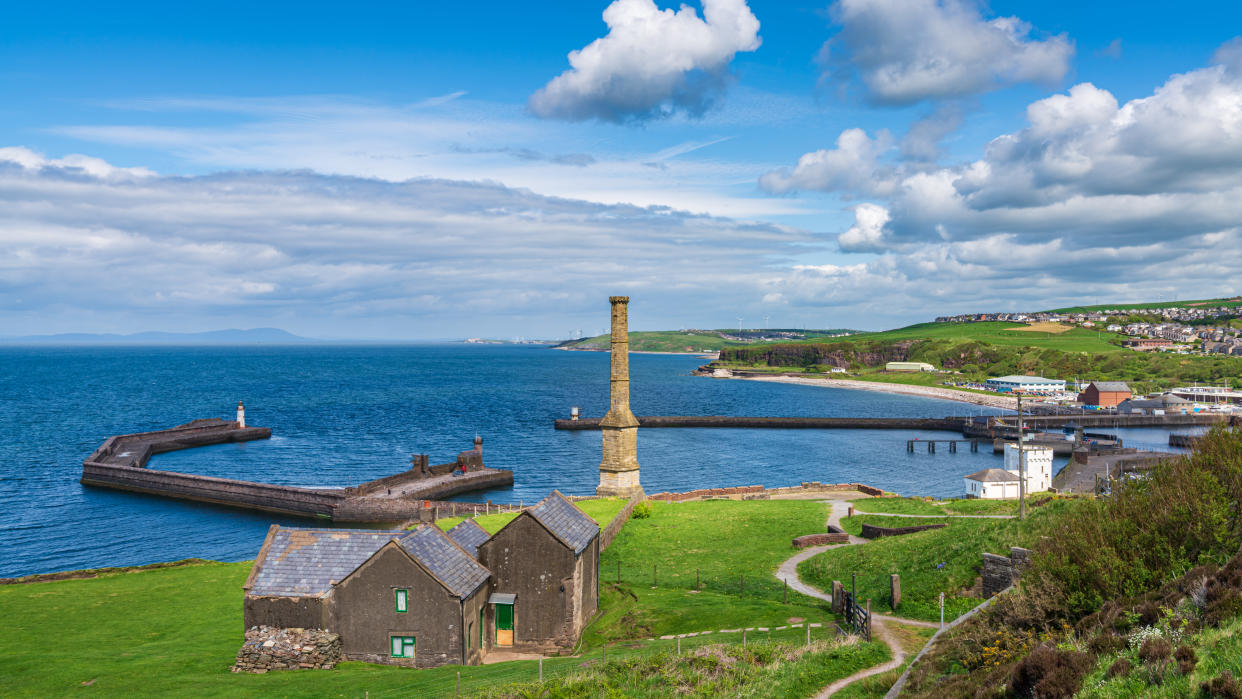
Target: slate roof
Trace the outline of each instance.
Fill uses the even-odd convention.
[[[400,538],[398,544],[420,562],[454,594],[464,600],[490,577],[490,572],[470,556],[435,525],[422,525],[412,532]]]
[[[600,532],[600,527],[593,519],[585,514],[557,491],[554,491],[527,512],[547,528],[558,538],[574,551],[575,555],[580,554]]]
[[[1128,386],[1125,382],[1111,381],[1103,381],[1099,382],[1092,382],[1092,385],[1100,392],[1131,392]]]
[[[1010,472],[999,468],[988,468],[969,475],[965,476],[966,479],[987,483],[1000,482],[1018,482],[1020,478]]]
[[[323,596],[331,591],[333,584],[342,580],[383,546],[402,533],[370,530],[281,528],[275,531],[265,556],[255,564],[259,569],[256,573],[249,593],[253,595],[290,597]]]
[[[472,519],[465,519],[447,532],[449,537],[473,557],[477,559],[477,547],[486,541],[492,536]]]

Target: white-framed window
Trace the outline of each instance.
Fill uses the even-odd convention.
[[[413,659],[415,656],[415,638],[408,636],[393,636],[390,638],[391,648],[391,656],[395,658],[406,658]]]
[[[395,589],[395,612],[404,613],[408,611],[408,589]]]

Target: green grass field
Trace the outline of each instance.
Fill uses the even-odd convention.
[[[699,352],[714,352],[726,347],[748,346],[762,343],[725,339],[721,334],[727,334],[734,331],[726,330],[705,330],[693,333],[682,331],[630,331],[628,335],[631,351],[688,353]],[[574,344],[573,348],[582,349],[608,350],[611,339],[608,334],[583,339]],[[841,329],[829,330],[798,330],[813,340],[820,340],[849,331]]]
[[[951,498],[942,500],[926,497],[903,497],[901,498],[864,498],[850,502],[858,513],[872,513],[934,515],[954,514],[963,515],[1017,515],[1019,503],[1015,500],[995,500],[964,498]],[[1028,504],[1035,508],[1052,497],[1050,493],[1034,493],[1028,499]]]
[[[600,528],[607,526],[612,520],[625,506],[626,500],[622,498],[598,498],[594,499],[577,501],[574,503],[599,524]],[[515,518],[518,513],[498,513],[489,515],[481,515],[474,518],[477,524],[490,534],[494,534]],[[450,517],[436,520],[437,525],[446,531],[463,521],[467,517]]]
[[[1001,346],[1050,348],[1070,352],[1108,353],[1123,351],[1118,345],[1110,344],[1110,340],[1122,338],[1119,334],[1089,330],[1076,327],[1062,333],[1034,332],[1020,329],[1028,327],[1021,323],[997,322],[981,322],[977,323],[923,323],[881,332],[860,333],[839,339],[847,342],[917,339],[939,339],[959,341],[979,341]]]
[[[6,632],[0,635],[0,694],[7,696],[58,696],[85,690],[108,695],[283,696],[452,696],[459,671],[464,695],[537,678],[535,661],[419,670],[345,662],[335,670],[241,675],[228,672],[242,639],[242,586],[250,563],[205,563],[139,571],[108,571],[95,578],[0,586],[0,607],[6,619]],[[792,594],[785,604],[782,585],[771,574],[779,562],[792,553],[791,537],[823,528],[827,511],[824,504],[800,501],[713,501],[677,504],[655,503],[650,518],[630,521],[601,560],[601,613],[587,629],[577,656],[544,660],[545,678],[563,677],[599,663],[607,647],[609,662],[647,656],[674,648],[675,641],[649,641],[659,635],[714,630],[716,634],[683,641],[683,651],[712,643],[739,643],[741,634],[718,634],[724,628],[786,626],[798,619],[825,624],[812,632],[812,639],[833,638],[832,614],[815,600]],[[802,688],[883,659],[884,648],[869,647],[856,656],[811,654],[772,671],[736,678],[740,692],[761,696],[763,686]],[[797,645],[804,637],[804,629],[749,633],[749,642],[782,642]],[[646,577],[652,563],[661,566],[657,586]],[[694,592],[693,569],[702,570],[702,591]],[[613,582],[617,561],[622,562],[623,582]],[[593,516],[610,518],[601,500]],[[745,593],[734,579],[746,575]]]
[[[860,599],[872,599],[873,608],[887,612],[891,604],[890,575],[895,572],[901,576],[902,601],[896,615],[929,621],[939,620],[938,595],[946,592],[946,619],[951,620],[981,602],[970,590],[975,583],[983,552],[1007,554],[1012,546],[1029,545],[1028,538],[1045,519],[1073,506],[1075,500],[1057,500],[1031,509],[1028,520],[955,518],[919,520],[865,514],[843,519],[843,528],[857,532],[862,522],[885,526],[910,526],[944,521],[946,528],[874,540],[865,544],[829,550],[802,563],[799,567],[800,578],[821,589],[831,589],[832,581],[838,580],[849,586],[851,573],[856,576],[857,593]]]

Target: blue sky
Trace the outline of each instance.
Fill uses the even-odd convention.
[[[318,337],[561,336],[602,326],[609,293],[630,293],[635,327],[761,325],[881,328],[959,311],[1047,307],[1067,302],[1215,296],[1239,292],[1235,193],[1242,185],[1242,52],[1232,43],[1242,9],[1231,3],[1202,3],[1171,12],[1166,3],[971,3],[951,0],[848,0],[820,4],[725,0],[679,6],[642,0],[607,2],[430,4],[239,4],[29,4],[0,11],[0,218],[0,317],[9,335],[79,331],[192,330],[273,325]]]

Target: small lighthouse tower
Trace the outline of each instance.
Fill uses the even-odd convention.
[[[242,401],[238,402],[236,414],[236,420],[239,428],[246,428],[245,417],[245,409]]]
[[[638,421],[630,410],[629,399],[628,346],[628,296],[614,296],[610,297],[611,317],[610,409],[600,423],[603,439],[603,452],[600,467],[600,482],[596,495],[626,497],[642,492],[636,455]]]

